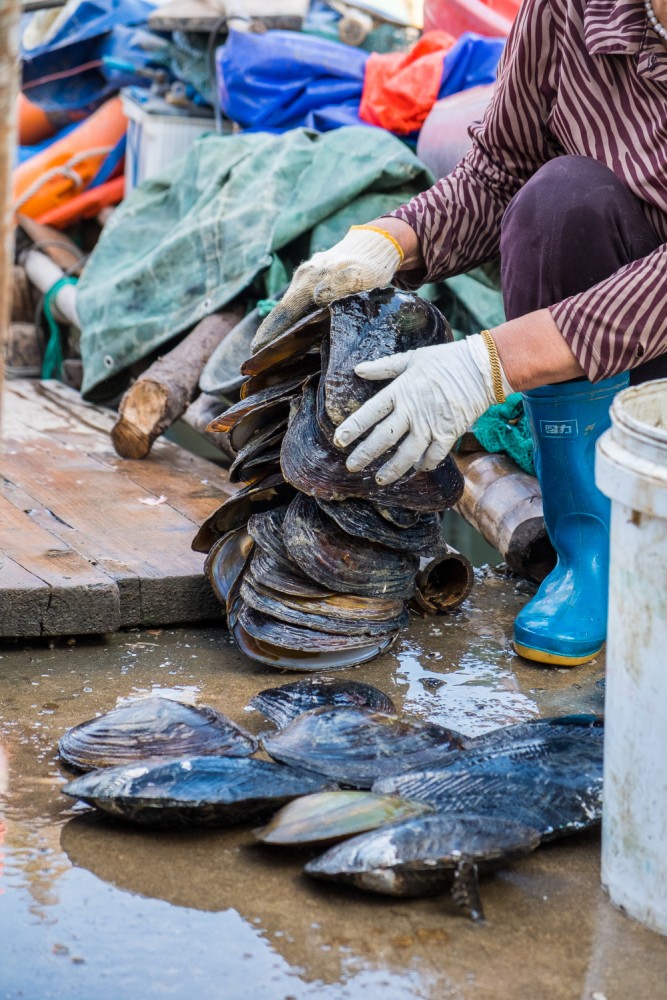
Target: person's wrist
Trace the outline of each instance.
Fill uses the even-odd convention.
[[[367,224],[388,232],[397,242],[403,251],[403,259],[398,271],[423,269],[425,265],[420,242],[416,233],[409,224],[398,218],[392,217],[383,217]]]

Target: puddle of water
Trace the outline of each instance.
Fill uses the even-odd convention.
[[[99,642],[79,639],[75,645],[0,646],[0,998],[129,1000],[195,995],[201,1000],[359,1000],[363,998],[469,1000],[585,997],[595,989],[611,1000],[656,1000],[667,978],[667,945],[611,909],[599,885],[599,850],[596,836],[547,847],[482,884],[488,923],[478,928],[454,915],[447,898],[398,900],[357,893],[307,880],[301,869],[313,852],[282,851],[257,845],[247,826],[223,831],[147,832],[96,818],[58,793],[66,777],[56,758],[57,741],[65,729],[131,698],[157,693],[214,706],[256,732],[266,725],[261,716],[243,710],[260,689],[296,679],[246,661],[221,629],[134,631]],[[525,598],[503,577],[481,579],[473,599],[457,615],[414,621],[396,651],[358,670],[336,675],[376,684],[394,699],[400,711],[447,724],[471,734],[539,714],[600,707],[601,663],[573,673],[547,672],[522,664],[510,650],[511,619]],[[530,935],[531,962],[516,962],[517,946]]]

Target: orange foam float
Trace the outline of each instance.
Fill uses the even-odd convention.
[[[14,209],[32,218],[41,219],[47,214],[65,205],[75,197],[83,193],[95,177],[104,161],[125,133],[127,124],[120,98],[114,96],[76,128],[16,168],[13,175],[13,191]]]

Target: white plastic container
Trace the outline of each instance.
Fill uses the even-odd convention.
[[[142,101],[129,90],[122,90],[121,95],[124,112],[128,120],[125,166],[125,195],[144,180],[158,174],[174,160],[186,152],[201,134],[215,130],[214,117],[196,117],[176,112],[165,102],[152,97]]]
[[[651,929],[667,935],[667,378],[627,389],[616,397],[611,408],[612,426],[597,442],[596,485],[612,500],[610,586],[605,718],[603,830],[602,835],[602,880],[613,902]]]

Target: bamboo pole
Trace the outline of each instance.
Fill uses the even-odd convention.
[[[0,422],[2,414],[2,391],[4,380],[4,346],[7,340],[11,313],[11,285],[13,272],[14,232],[12,193],[12,179],[14,163],[16,136],[16,111],[19,69],[18,57],[20,5],[18,0],[0,0]]]

